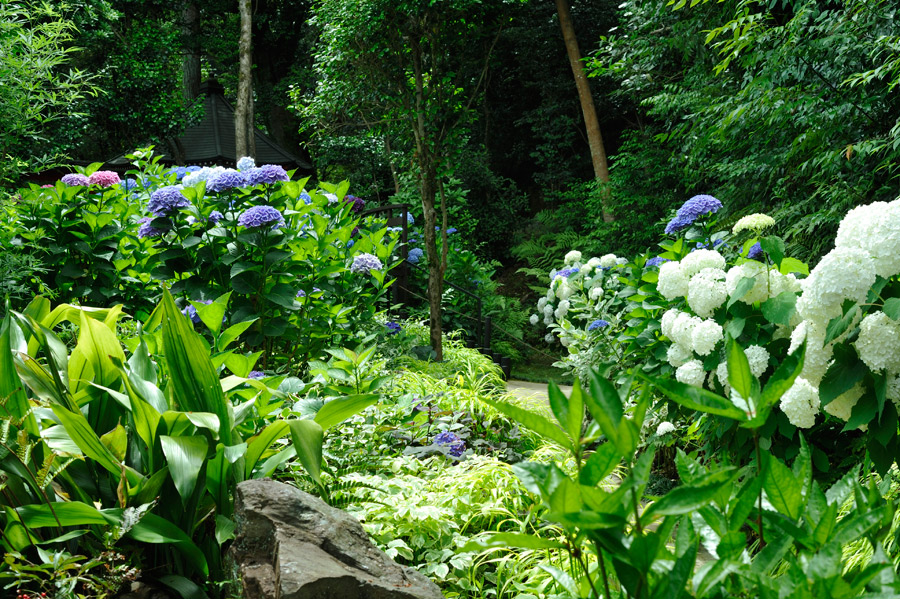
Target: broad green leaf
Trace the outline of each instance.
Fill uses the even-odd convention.
[[[768,236],[761,239],[760,240],[761,249],[770,257],[775,265],[779,266],[784,259],[785,247],[784,241],[780,237],[774,236]]]
[[[843,315],[830,320],[827,326],[825,339],[823,343],[826,345],[830,343],[835,339],[840,336],[850,327],[859,311],[859,305],[848,300],[846,303],[850,305],[844,305]]]
[[[714,477],[707,484],[697,485],[683,485],[672,489],[649,507],[642,518],[652,519],[657,516],[667,516],[687,514],[695,511],[709,503],[721,489],[732,486],[737,477],[738,473],[732,473],[728,476]]]
[[[287,423],[290,428],[293,445],[301,462],[305,469],[317,484],[321,485],[321,474],[322,452],[324,431],[318,423],[312,420],[292,420]]]
[[[235,537],[235,525],[234,521],[221,515],[216,515],[216,527],[215,534],[218,545],[221,545]]]
[[[784,291],[775,297],[771,297],[760,305],[764,317],[771,323],[789,326],[791,317],[796,312],[796,307],[797,295],[790,291]]]
[[[80,322],[78,342],[70,357],[69,364],[69,376],[74,392],[86,387],[92,382],[105,387],[111,387],[120,375],[111,358],[116,358],[124,362],[125,356],[122,347],[114,333],[103,323],[82,312]]]
[[[159,581],[177,593],[183,599],[209,599],[207,594],[196,584],[183,576],[169,574],[158,577]]]
[[[206,438],[200,436],[184,437],[174,437],[162,435],[160,439],[162,450],[167,460],[171,476],[180,495],[186,506],[196,486],[201,468],[206,460],[209,450],[209,444]]]
[[[883,311],[887,316],[896,321],[900,319],[900,298],[890,298],[884,302]]]
[[[660,377],[651,377],[639,374],[643,378],[658,388],[668,397],[677,403],[690,409],[725,417],[740,421],[748,419],[745,413],[737,408],[727,399],[709,391],[666,378]]]
[[[756,277],[743,277],[739,282],[734,292],[728,300],[727,307],[729,308],[747,294],[754,286],[756,282]]]
[[[131,528],[126,535],[138,541],[156,544],[171,544],[185,556],[194,568],[201,574],[208,576],[209,572],[207,562],[203,553],[184,531],[171,522],[154,514],[146,514]]]
[[[782,274],[786,275],[791,273],[795,273],[807,275],[810,273],[809,268],[805,263],[797,259],[789,257],[785,257],[780,264],[779,270]]]
[[[512,419],[522,426],[531,430],[557,443],[563,447],[570,450],[574,449],[573,443],[562,429],[543,416],[526,410],[515,405],[485,397],[479,397],[480,400],[486,403]]]
[[[190,422],[199,428],[204,428],[210,430],[213,434],[214,439],[218,438],[220,427],[220,423],[216,414],[199,412],[186,412],[185,415]]]
[[[341,423],[350,417],[360,412],[366,408],[377,403],[379,396],[376,394],[362,394],[360,395],[349,395],[328,401],[316,414],[314,419],[325,431]]]
[[[579,474],[579,480],[580,484],[592,487],[598,484],[611,473],[622,460],[622,455],[618,452],[616,446],[610,442],[599,446],[594,453],[589,456],[582,468]]]
[[[254,318],[255,319],[240,322],[230,326],[222,332],[217,341],[218,350],[224,350],[236,339],[252,325],[258,319]]]
[[[218,335],[223,323],[228,300],[232,292],[228,292],[208,305],[202,302],[192,301],[189,303],[196,309],[197,315],[203,323],[214,335]]]
[[[747,400],[752,399],[753,383],[753,376],[750,370],[749,363],[743,349],[733,338],[729,338],[726,342],[727,354],[727,359],[728,381],[731,387],[743,398]]]
[[[548,385],[548,395],[550,408],[558,423],[563,427],[567,426],[569,418],[569,411],[568,400],[555,382],[551,381]]]
[[[528,549],[564,549],[566,546],[558,541],[542,537],[527,534],[513,533],[495,533],[489,536],[471,540],[458,551],[465,552],[475,552],[487,549],[500,548],[505,549],[510,547],[514,547]]]
[[[764,488],[770,503],[777,511],[786,516],[795,523],[801,516],[803,500],[800,483],[794,476],[790,469],[779,460],[767,452],[763,452],[763,456],[766,461],[766,475],[764,483]]]
[[[849,390],[865,377],[868,372],[868,368],[859,358],[854,348],[845,342],[834,346],[834,361],[826,372],[820,385],[820,401],[823,408],[839,396]]]
[[[288,434],[289,430],[287,422],[279,420],[270,424],[262,431],[248,442],[248,447],[245,458],[245,478],[250,479],[253,471],[262,455],[271,445],[276,440]]]
[[[113,430],[105,434],[100,437],[101,442],[106,446],[115,458],[120,462],[124,460],[127,448],[127,434],[125,429],[121,424],[116,426]]]
[[[87,420],[81,412],[72,412],[60,406],[50,406],[70,437],[78,446],[86,456],[94,460],[101,466],[112,474],[117,480],[121,475],[122,465],[103,443],[90,426]],[[137,480],[128,482],[137,483]]]
[[[57,502],[29,505],[16,508],[17,512],[26,526],[30,528],[79,526],[92,524],[101,525],[115,524],[115,518],[104,514],[93,506],[77,501],[70,502]]]

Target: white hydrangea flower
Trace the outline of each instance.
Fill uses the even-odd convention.
[[[726,394],[728,394],[730,390],[730,385],[728,381],[727,361],[722,361],[719,365],[716,370],[716,376],[719,382],[723,388]]]
[[[769,279],[769,288],[768,293],[769,297],[776,297],[786,291],[793,293],[800,293],[802,289],[799,279],[798,281],[792,272],[786,276],[774,269],[768,271]]]
[[[687,295],[689,288],[689,278],[679,262],[671,261],[662,264],[659,269],[657,288],[660,294],[667,299],[670,300]]]
[[[867,252],[859,248],[837,247],[825,256],[802,283],[803,292],[797,303],[797,308],[804,319],[825,322],[841,314],[841,304],[846,298],[858,302],[864,301],[876,277],[874,260]]]
[[[741,217],[732,228],[732,234],[736,234],[746,230],[750,230],[758,232],[775,225],[776,223],[772,217],[762,213],[757,213]]]
[[[747,358],[751,372],[755,377],[759,378],[764,374],[768,367],[769,357],[769,353],[764,347],[757,345],[752,345],[744,349],[744,353]]]
[[[693,357],[691,349],[676,343],[669,346],[667,353],[667,360],[673,368],[677,368],[690,361]]]
[[[826,412],[844,421],[848,421],[851,415],[852,410],[864,393],[865,389],[863,383],[859,382],[851,389],[834,399],[824,407]]]
[[[540,321],[540,316],[537,314],[532,314],[529,320],[530,324],[533,325],[537,325]]]
[[[567,300],[561,300],[554,312],[554,316],[560,321],[567,313],[570,307],[570,302]]]
[[[601,266],[601,259],[596,257],[592,257],[587,261],[586,265],[592,268],[596,269],[596,268]]]
[[[565,255],[564,259],[564,263],[568,265],[576,262],[580,262],[582,257],[582,253],[576,250],[572,250]]]
[[[554,323],[553,312],[552,307],[550,308],[550,312],[549,314],[545,314],[543,321],[545,325],[550,325]]]
[[[788,391],[784,393],[780,401],[780,407],[793,425],[799,428],[811,428],[815,423],[815,418],[819,411],[820,402],[818,390],[804,378],[798,377]]]
[[[571,346],[573,340],[568,337],[564,336],[560,337],[559,341],[562,346],[567,348]]]
[[[703,368],[702,363],[698,360],[691,360],[676,369],[676,378],[679,382],[695,386],[702,386],[705,379],[706,373]]]
[[[706,268],[691,277],[688,286],[687,301],[692,310],[699,316],[703,318],[711,317],[716,309],[726,302],[727,296],[725,280],[726,275],[723,270],[714,268]]]
[[[679,314],[682,313],[678,310],[673,308],[666,311],[663,315],[660,321],[661,333],[665,336],[671,339],[672,335],[673,325]]]
[[[755,278],[754,286],[738,300],[748,304],[765,301],[768,297],[768,290],[766,272],[767,270],[765,265],[756,261],[749,261],[739,265],[735,266],[730,269],[726,276],[726,285],[728,296],[734,296],[740,283],[745,278]]]
[[[572,295],[574,291],[570,285],[569,285],[567,280],[562,280],[559,284],[556,289],[556,297],[562,300],[567,300]]]
[[[548,298],[544,297],[542,297],[538,300],[537,305],[537,307],[538,311],[543,311],[548,302]]]
[[[896,200],[889,203],[879,202],[857,207],[848,212],[840,224],[835,241],[835,248],[857,248],[865,251],[872,257],[876,274],[888,278],[900,273],[900,201]]]
[[[826,331],[826,325],[810,321],[803,321],[793,332],[791,336],[791,344],[788,351],[789,355],[793,354],[806,339],[807,345],[803,368],[800,375],[815,386],[819,385],[830,363],[833,353],[833,342],[826,346],[824,342]]]
[[[593,270],[593,268],[587,264],[583,264],[580,268],[580,272],[583,274],[587,275],[589,273]]]
[[[898,411],[900,411],[900,374],[896,373],[889,373],[887,378],[886,397],[893,402]]]
[[[551,287],[547,292],[545,296],[548,300],[548,301],[552,301],[555,297],[555,291],[552,286],[551,282]]]
[[[695,324],[692,331],[691,336],[693,350],[700,356],[704,356],[709,355],[716,345],[724,339],[724,332],[722,327],[712,319],[707,319]]]
[[[549,304],[545,304],[544,308],[542,310],[545,316],[549,316],[553,314],[554,310],[553,306]]]
[[[611,268],[617,265],[618,258],[613,254],[606,254],[600,258],[600,266],[607,268]]]
[[[593,287],[589,293],[590,300],[596,301],[600,299],[603,295],[604,290],[600,285]]]
[[[688,278],[698,273],[702,270],[708,268],[724,269],[726,265],[725,259],[717,250],[699,249],[690,253],[681,260],[680,265]]]
[[[619,265],[624,265],[628,263],[628,259],[624,257],[620,257],[616,259],[616,264]]]
[[[549,343],[553,343],[555,341],[555,337],[552,333],[548,333],[544,338],[545,342]]]
[[[692,337],[694,328],[703,320],[682,311],[676,318],[672,325],[672,334],[670,338],[675,342],[689,348],[693,348],[693,342]]]
[[[663,436],[670,433],[675,432],[676,428],[671,422],[665,421],[658,425],[656,432],[656,436]]]
[[[854,344],[861,360],[873,371],[879,372],[885,369],[893,372],[900,371],[900,325],[889,317],[883,312],[879,311],[868,315],[861,321],[859,336]]]

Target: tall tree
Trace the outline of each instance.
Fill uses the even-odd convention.
[[[182,80],[183,84],[183,94],[186,102],[190,102],[199,96],[201,79],[200,10],[196,0],[185,0],[182,11],[182,43],[184,55]]]
[[[239,68],[237,98],[235,114],[235,133],[236,153],[238,157],[255,155],[253,114],[252,103],[252,17],[250,7],[250,0],[238,0],[240,16],[239,57]]]
[[[603,184],[609,184],[609,175],[606,153],[593,99],[584,69],[580,50],[575,32],[568,0],[555,0],[558,15],[582,110],[590,148],[592,162],[596,179]],[[613,221],[613,216],[609,209],[608,194],[604,188],[602,192],[603,220],[607,222]]]
[[[407,143],[413,150],[413,169],[417,177],[424,218],[425,246],[428,263],[428,298],[430,310],[430,340],[438,360],[442,359],[441,326],[441,303],[446,257],[447,208],[441,193],[441,173],[447,169],[455,135],[470,115],[473,104],[483,90],[490,54],[498,27],[491,19],[490,8],[478,0],[444,0],[427,2],[420,0],[321,0],[314,6],[314,22],[321,26],[321,42],[317,55],[318,87],[309,112],[323,120],[359,120],[361,125]],[[443,255],[438,252],[438,231],[443,237]],[[472,48],[485,48],[475,54]]]

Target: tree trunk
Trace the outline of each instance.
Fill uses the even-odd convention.
[[[606,153],[593,100],[585,73],[568,3],[568,0],[555,0],[556,6],[569,60],[573,73],[584,118],[595,176],[604,185],[609,183],[609,176]],[[604,222],[611,222],[614,217],[609,209],[608,200],[608,189],[604,188],[601,192],[601,202]]]
[[[200,95],[201,66],[199,38],[200,34],[200,14],[196,2],[192,0],[186,0],[182,12],[182,42],[184,55],[183,62],[183,97],[188,104]]]
[[[237,99],[235,113],[235,135],[236,157],[238,159],[244,156],[253,156],[252,139],[252,91],[251,32],[252,20],[250,6],[250,0],[238,0],[240,13],[239,68]]]

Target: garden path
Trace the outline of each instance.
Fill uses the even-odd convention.
[[[507,391],[511,394],[520,399],[526,404],[531,403],[539,404],[544,406],[549,405],[549,400],[547,392],[547,384],[515,380],[509,380],[507,383]],[[572,391],[572,386],[561,385],[560,388],[567,397]]]

